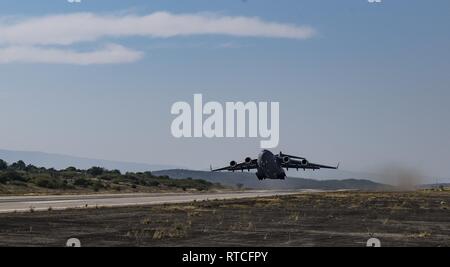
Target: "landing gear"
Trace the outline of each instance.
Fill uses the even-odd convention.
[[[260,180],[261,181],[265,179],[266,178],[262,175],[258,173],[256,175],[259,181]]]

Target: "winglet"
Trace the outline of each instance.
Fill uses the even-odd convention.
[[[338,170],[340,166],[340,162],[339,162],[336,168]]]
[[[210,170],[212,173],[213,170],[212,165],[210,165]]]

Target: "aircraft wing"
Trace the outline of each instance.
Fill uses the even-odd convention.
[[[337,169],[339,168],[339,164],[337,167],[332,166],[320,165],[322,164],[309,163],[305,164],[300,161],[291,160],[291,161],[287,163],[283,163],[282,166],[284,168],[300,169],[309,170],[329,169]]]
[[[234,165],[232,165],[218,169],[211,169],[212,172],[227,171],[240,171],[257,169],[258,167],[257,159],[255,159],[248,162],[237,163]]]
[[[317,164],[311,164],[310,162],[309,166],[310,165],[316,169],[339,169],[339,164],[336,166],[329,166]]]

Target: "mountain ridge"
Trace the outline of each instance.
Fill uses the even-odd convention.
[[[214,183],[219,183],[226,186],[243,187],[253,189],[309,189],[332,190],[348,189],[349,190],[389,190],[394,188],[388,185],[377,183],[369,180],[352,178],[341,180],[319,180],[300,178],[288,178],[285,180],[269,180],[259,181],[256,177],[254,173],[238,172],[233,173],[221,172],[215,172],[197,171],[182,169],[172,169],[152,172],[154,175],[163,176],[168,176],[174,179],[179,179],[192,178],[205,180]]]
[[[28,164],[49,168],[62,169],[69,167],[75,167],[81,169],[87,169],[96,166],[105,168],[111,170],[117,169],[123,172],[139,172],[160,170],[177,168],[177,166],[158,164],[152,164],[118,161],[110,160],[94,159],[86,157],[80,157],[54,153],[50,153],[35,151],[19,151],[0,149],[0,159],[4,160],[10,164],[21,160]]]

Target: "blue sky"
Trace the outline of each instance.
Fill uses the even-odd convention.
[[[266,0],[230,1],[128,1],[84,0],[79,4],[70,4],[63,0],[39,1],[0,1],[0,69],[0,110],[4,122],[0,125],[0,147],[7,149],[44,151],[96,158],[152,163],[177,164],[202,169],[258,153],[260,139],[174,139],[170,133],[171,116],[170,107],[176,101],[193,101],[193,93],[202,93],[207,101],[279,101],[281,108],[281,140],[279,149],[288,153],[305,155],[314,161],[332,164],[341,161],[345,170],[371,172],[395,165],[414,169],[427,176],[450,177],[450,125],[448,121],[450,114],[450,30],[450,2],[445,0],[426,1],[384,0],[382,4],[374,5],[363,0],[341,1],[270,1]],[[287,37],[238,36],[231,34],[191,34],[170,37],[130,35],[100,37],[92,41],[83,40],[61,45],[44,31],[35,38],[36,28],[23,35],[10,25],[23,25],[24,21],[60,15],[64,20],[66,16],[87,12],[97,17],[112,16],[119,18],[130,15],[141,17],[163,11],[176,16],[182,14],[201,16],[259,18],[260,22],[281,25],[279,30],[292,26],[299,30]],[[80,64],[81,56],[73,58],[65,53],[101,51],[111,43],[120,47],[118,63]],[[64,53],[56,55],[71,62],[49,63],[29,51],[30,47],[37,49],[55,49]],[[314,30],[314,34],[297,38],[301,34],[300,27],[308,27]],[[88,32],[92,28],[84,26],[79,33]],[[90,57],[105,60],[100,54]],[[63,32],[64,37],[71,36],[71,32]],[[8,30],[2,36],[2,27]],[[38,42],[55,42],[42,45]]]

